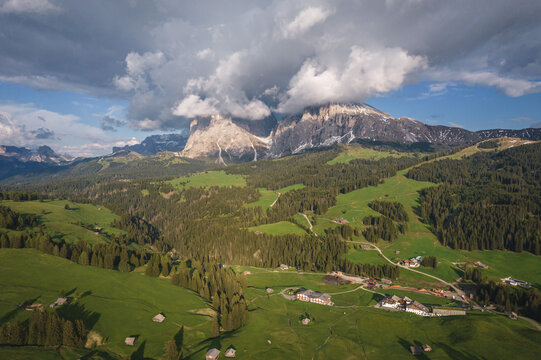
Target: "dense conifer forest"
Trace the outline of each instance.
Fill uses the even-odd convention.
[[[421,194],[420,214],[430,224],[442,243],[452,248],[472,250],[479,249],[492,249],[518,251],[528,251],[537,255],[541,255],[541,165],[541,144],[537,143],[508,149],[500,152],[481,152],[461,160],[452,160],[448,159],[436,161],[411,169],[407,174],[412,179],[436,182],[442,185],[425,189]]]

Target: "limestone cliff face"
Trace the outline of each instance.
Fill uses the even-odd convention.
[[[200,118],[193,120],[190,126],[190,136],[181,155],[189,158],[206,157],[215,157],[218,162],[225,164],[236,161],[247,161],[256,160],[267,157],[267,152],[269,148],[270,138],[254,135],[245,124],[237,124],[230,118],[223,117],[219,115],[214,115],[207,118]]]
[[[463,145],[494,137],[518,137],[530,139],[541,139],[541,129],[506,130],[498,129],[473,132],[460,128],[441,126],[431,126],[407,117],[394,118],[390,115],[365,104],[335,104],[307,107],[302,113],[285,117],[278,125],[273,117],[261,122],[227,118],[218,115],[192,121],[190,136],[182,155],[189,157],[214,157],[222,163],[240,160],[244,161],[279,157],[299,153],[308,149],[328,146],[338,143],[348,143],[358,139],[400,143],[404,144],[422,142],[451,146]]]

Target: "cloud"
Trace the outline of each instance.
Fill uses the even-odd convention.
[[[60,153],[68,153],[75,156],[91,156],[102,155],[110,152],[112,147],[122,143],[133,142],[134,138],[112,137],[105,133],[102,129],[82,123],[79,117],[71,114],[62,114],[38,108],[33,104],[11,104],[0,105],[0,145],[26,146],[34,147],[47,144]]]
[[[315,25],[324,21],[333,13],[333,11],[326,9],[318,7],[308,7],[300,12],[292,21],[283,25],[282,29],[282,33],[284,38],[292,38],[300,35]]]
[[[146,90],[148,88],[147,79],[147,72],[152,70],[162,65],[165,61],[165,55],[161,52],[154,53],[150,52],[146,52],[141,55],[136,52],[131,52],[125,57],[126,69],[127,74],[121,77],[115,76],[113,80],[114,85],[120,90],[124,91],[128,91],[140,89]]]
[[[107,131],[116,131],[116,127],[121,127],[126,125],[126,121],[120,120],[108,115],[105,115],[102,119],[100,126],[102,130]]]
[[[45,128],[42,127],[35,130],[33,130],[30,132],[34,137],[36,139],[40,140],[49,139],[53,139],[55,138],[55,134],[52,130]]]
[[[540,92],[541,66],[541,1],[486,0],[449,2],[444,0],[424,1],[317,0],[275,1],[253,0],[197,2],[160,1],[158,5],[149,1],[118,1],[96,0],[82,3],[66,0],[17,2],[10,0],[1,3],[2,8],[22,4],[49,4],[61,10],[36,11],[20,16],[0,15],[0,80],[22,84],[38,89],[85,92],[95,96],[121,98],[129,102],[124,119],[130,127],[148,130],[186,128],[190,121],[190,116],[207,112],[212,108],[223,114],[258,119],[274,110],[297,111],[304,106],[323,101],[364,101],[367,97],[378,96],[418,81],[435,82],[425,95],[434,96],[446,93],[445,84],[493,87],[512,97]]]
[[[218,112],[216,106],[218,101],[213,98],[202,99],[197,95],[191,94],[184,98],[173,110],[173,114],[177,116],[182,116],[191,118],[201,116],[209,116]]]
[[[524,122],[524,121],[528,122],[532,120],[530,117],[517,117],[510,120],[513,122]]]
[[[54,5],[48,0],[6,0],[0,7],[0,13],[38,13],[42,13],[58,9],[55,5]]]
[[[511,97],[519,97],[528,94],[541,92],[541,81],[533,81],[522,79],[517,79],[500,75],[486,71],[482,71],[478,72],[460,72],[453,76],[457,80],[469,85],[479,85],[498,88],[502,92]]]
[[[202,60],[211,58],[214,56],[214,52],[209,48],[207,48],[197,52],[197,57]]]
[[[355,101],[397,89],[405,83],[407,77],[416,71],[426,67],[426,59],[422,57],[409,55],[406,51],[400,48],[390,48],[375,50],[369,50],[353,46],[345,64],[331,65],[325,66],[312,59],[306,61],[298,72],[291,80],[285,97],[276,110],[287,113],[300,111],[305,105],[339,101]]]

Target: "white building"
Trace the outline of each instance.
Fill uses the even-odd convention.
[[[300,290],[300,291],[296,293],[296,298],[297,300],[309,302],[316,303],[324,305],[328,305],[332,306],[331,297],[329,294],[316,292],[311,290]]]

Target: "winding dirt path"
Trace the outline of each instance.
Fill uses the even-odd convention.
[[[454,285],[442,279],[430,274],[425,273],[415,269],[405,266],[399,264],[392,261],[387,257],[383,253],[379,247],[371,243],[364,242],[358,241],[347,241],[349,242],[358,243],[368,245],[374,247],[385,260],[391,264],[410,271],[429,277],[438,281],[450,287],[460,296],[460,300],[469,303],[468,299],[465,297],[465,293]]]
[[[270,208],[271,208],[275,205],[279,198],[280,198],[281,194],[280,192],[277,192],[278,196],[277,197],[274,201],[270,206]]]

